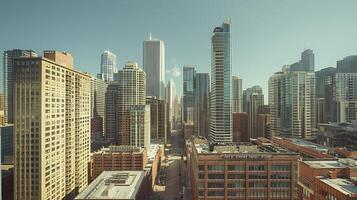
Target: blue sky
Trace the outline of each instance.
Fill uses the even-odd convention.
[[[211,57],[210,52],[210,39],[213,28],[220,25],[230,15],[233,19],[233,74],[243,77],[243,88],[259,85],[263,86],[266,97],[269,77],[275,72],[279,71],[284,64],[290,64],[298,60],[302,51],[307,48],[314,49],[316,69],[335,66],[337,60],[349,55],[357,54],[357,1],[351,0],[338,1],[326,0],[297,0],[293,1],[281,0],[214,0],[177,1],[171,0],[74,0],[70,1],[38,0],[29,1],[9,0],[0,0],[0,50],[19,48],[31,48],[41,54],[44,49],[52,49],[72,52],[75,59],[75,64],[77,69],[95,74],[99,72],[100,55],[107,47],[118,56],[119,69],[123,66],[125,61],[133,60],[142,65],[142,41],[149,37],[149,31],[154,37],[164,40],[166,51],[166,67],[167,73],[166,80],[174,79],[180,92],[182,87],[182,77],[177,73],[172,73],[174,68],[181,70],[183,65],[190,64],[197,65],[197,72],[210,72]]]

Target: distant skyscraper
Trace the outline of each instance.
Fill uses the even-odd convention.
[[[147,88],[146,90],[147,96],[154,96],[162,98],[165,98],[165,93],[164,89],[165,85],[165,52],[164,41],[156,39],[152,39],[150,34],[150,39],[143,42],[143,69],[146,73],[146,80]]]
[[[208,138],[209,128],[209,105],[210,85],[209,74],[207,73],[196,73],[194,80],[194,121],[194,131],[195,135],[203,136],[207,138]]]
[[[255,138],[259,137],[257,130],[257,126],[258,108],[263,105],[264,105],[264,97],[263,93],[260,93],[254,92],[249,96],[248,111],[248,117],[249,117],[248,121],[249,123],[248,130],[250,138]]]
[[[183,121],[187,123],[189,122],[193,122],[193,116],[194,102],[194,98],[193,94],[194,90],[194,79],[196,71],[194,66],[184,66],[183,69],[183,105],[182,103],[183,109]]]
[[[209,137],[210,141],[215,142],[232,142],[233,138],[232,133],[232,86],[231,88],[232,82],[231,83],[232,75],[231,73],[232,69],[232,42],[231,29],[232,23],[231,19],[227,19],[229,20],[224,21],[221,27],[216,27],[213,32],[211,40],[212,43],[211,48],[211,73],[212,79],[211,84],[210,107],[210,132]]]
[[[13,112],[13,78],[14,74],[13,69],[14,63],[14,59],[22,57],[37,57],[37,54],[32,50],[28,50],[14,49],[12,50],[8,50],[4,51],[3,55],[4,83],[4,113],[5,123],[13,123],[13,117],[14,119]]]
[[[16,121],[14,128],[15,159],[14,188],[15,200],[32,199],[39,200],[73,198],[76,193],[81,191],[88,185],[88,164],[90,157],[90,76],[73,69],[73,57],[68,53],[53,51],[44,51],[44,58],[19,58],[14,60],[14,106],[14,121]]]
[[[130,126],[129,124],[130,132],[130,145],[140,147],[144,147],[149,150],[151,137],[150,136],[150,105],[133,105],[129,107],[129,120]]]
[[[130,121],[129,110],[130,106],[135,105],[145,105],[146,99],[146,76],[144,71],[137,66],[139,65],[135,62],[127,62],[122,70],[119,70],[118,75],[119,92],[118,97],[117,117],[119,129],[119,144],[126,145],[130,145]]]
[[[114,80],[113,76],[115,75],[113,74],[117,72],[117,60],[116,55],[108,50],[106,50],[102,53],[101,58],[101,69],[102,79],[103,79],[108,82],[112,81]]]
[[[119,139],[118,121],[117,117],[118,107],[117,109],[118,101],[119,87],[118,83],[114,82],[110,82],[108,86],[106,91],[105,98],[105,135],[104,135],[106,139],[112,143],[118,143]]]
[[[232,112],[243,112],[243,102],[242,91],[243,93],[242,86],[242,79],[241,79],[237,76],[233,76],[232,79]]]
[[[92,122],[97,122],[101,124],[96,124],[102,127],[101,130],[101,135],[105,129],[105,95],[107,87],[108,84],[103,80],[95,77],[91,77],[91,116]],[[92,132],[93,130],[93,125],[92,127]]]
[[[285,69],[285,71],[275,73],[269,80],[269,102],[271,118],[271,132],[273,135],[278,134],[284,135],[290,137],[294,137],[298,138],[305,137],[310,137],[312,133],[316,128],[316,104],[315,81],[315,72],[291,71]]]
[[[174,81],[173,80],[169,80],[166,87],[166,92],[167,110],[168,115],[167,117],[169,128],[171,129],[173,128],[173,124],[175,120],[174,118],[176,113],[175,114],[175,109],[176,91],[176,86]]]
[[[340,73],[357,73],[357,55],[351,55],[353,56],[348,56],[341,60],[337,61],[337,72]]]
[[[257,85],[252,87],[246,89],[246,90],[243,91],[243,111],[248,113],[249,111],[249,105],[250,97],[253,93],[262,94],[263,94],[263,90],[261,86]]]
[[[164,142],[162,143],[166,143],[167,137],[167,116],[166,108],[167,110],[167,105],[164,99],[158,99],[157,97],[153,97],[147,96],[146,100],[146,104],[150,105],[150,127],[151,131],[150,136],[151,134],[151,139],[158,141],[158,140]]]
[[[256,136],[258,137],[262,137],[271,138],[270,129],[270,112],[269,105],[261,105],[263,106],[259,106],[257,111],[257,115]]]
[[[301,53],[301,59],[300,61],[295,63],[291,65],[290,66],[290,71],[299,71],[314,72],[315,68],[314,54],[312,50],[308,49]]]

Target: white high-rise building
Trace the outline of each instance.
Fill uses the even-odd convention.
[[[147,96],[153,96],[163,98],[165,98],[165,52],[164,41],[156,39],[152,39],[150,34],[150,39],[143,42],[143,68],[146,73],[146,78],[147,88],[146,90]]]
[[[151,135],[150,130],[151,130],[150,125],[150,105],[133,105],[129,107],[130,135],[130,145],[136,146],[139,147],[144,147],[149,150],[150,144]]]
[[[122,70],[119,70],[118,75],[119,79],[118,80],[118,99],[117,114],[119,133],[119,144],[126,145],[131,145],[130,134],[130,123],[129,108],[134,105],[146,105],[146,85],[145,72],[139,68],[137,62],[127,62]]]
[[[231,36],[232,23],[231,18],[223,22],[222,26],[215,28],[211,39],[212,43],[211,50],[211,57],[212,61],[211,68],[212,81],[211,81],[210,116],[210,132],[209,137],[210,141],[215,142],[232,142],[233,138],[232,133],[232,80],[232,74],[231,76],[232,68],[232,34]]]
[[[101,73],[102,79],[103,79],[108,82],[110,82],[114,80],[114,73],[117,73],[117,60],[116,55],[108,50],[106,50],[102,53],[101,58]]]

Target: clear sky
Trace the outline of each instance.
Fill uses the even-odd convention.
[[[95,74],[100,70],[100,55],[107,47],[117,55],[120,69],[125,61],[132,60],[137,61],[142,67],[142,42],[149,37],[149,33],[165,42],[166,54],[166,80],[173,78],[181,94],[182,86],[182,66],[188,64],[197,65],[197,72],[210,72],[211,57],[210,50],[210,39],[212,31],[215,26],[220,26],[224,19],[231,16],[233,20],[233,75],[237,75],[243,78],[243,88],[259,85],[263,87],[267,97],[268,78],[275,72],[279,71],[284,64],[290,64],[299,60],[301,52],[308,47],[314,50],[316,70],[326,67],[335,66],[337,60],[349,55],[357,54],[357,0],[351,0],[243,0],[141,0],[64,0],[60,1],[50,0],[0,0],[0,50],[19,48],[31,48],[41,54],[44,49],[52,49],[72,52],[75,59],[75,64],[77,69]]]

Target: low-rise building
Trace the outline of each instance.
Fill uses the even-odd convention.
[[[145,177],[143,171],[104,171],[86,188],[74,199],[77,200],[85,200],[89,199],[94,200],[144,200],[148,198],[147,191],[145,184]]]
[[[188,176],[190,180],[192,188],[192,195],[194,200],[215,199],[297,199],[297,194],[298,164],[299,155],[278,146],[266,139],[259,138],[253,142],[225,144],[211,144],[204,138],[195,138],[186,141],[186,150],[188,161]]]

